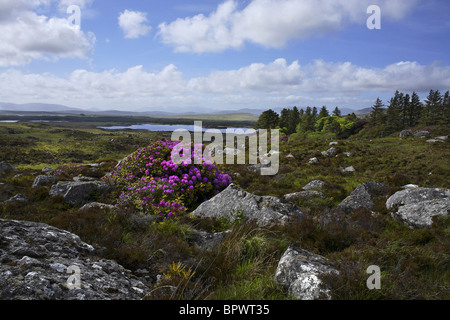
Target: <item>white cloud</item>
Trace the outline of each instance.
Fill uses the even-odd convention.
[[[242,47],[247,41],[267,47],[279,48],[285,46],[290,39],[304,39],[314,35],[324,34],[338,30],[351,23],[364,23],[368,17],[366,10],[369,5],[377,4],[382,7],[383,18],[394,20],[402,19],[419,0],[253,0],[244,8],[240,9],[237,0],[227,0],[208,16],[201,14],[191,17],[181,18],[169,23],[165,22],[159,25],[159,35],[164,43],[174,46],[176,51],[201,53],[206,52],[220,52],[230,48],[234,49]]]
[[[20,103],[38,102],[59,103],[75,107],[124,108],[135,108],[152,107],[160,110],[195,106],[195,112],[204,107],[210,110],[221,108],[268,107],[282,107],[288,105],[339,105],[343,107],[369,107],[380,93],[391,97],[396,89],[409,94],[413,91],[426,93],[431,89],[450,90],[450,66],[422,65],[416,62],[404,61],[381,68],[369,68],[358,66],[348,62],[334,63],[318,60],[302,67],[297,60],[290,63],[281,58],[269,63],[256,63],[234,70],[217,70],[205,76],[186,79],[178,68],[171,64],[156,72],[146,71],[143,66],[136,66],[124,71],[112,70],[101,72],[92,72],[85,70],[76,70],[67,77],[58,77],[51,74],[28,74],[13,69],[0,73],[0,101]]]
[[[132,11],[126,10],[120,14],[118,19],[119,21],[119,25],[122,30],[126,39],[135,39],[148,34],[151,30],[151,26],[145,25],[148,21],[147,18],[146,13],[137,11]]]
[[[15,1],[5,0],[0,5],[0,42],[0,67],[25,65],[35,59],[86,58],[93,49],[95,41],[95,37],[93,33],[85,33],[78,28],[71,26],[66,19],[54,17],[49,17],[35,13],[33,9],[50,4],[50,0]]]

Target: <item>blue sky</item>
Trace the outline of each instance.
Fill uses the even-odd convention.
[[[16,103],[51,103],[86,109],[106,109],[173,112],[279,108],[297,106],[322,106],[358,109],[370,107],[378,96],[386,102],[396,90],[407,92],[417,91],[423,100],[430,89],[450,90],[450,32],[450,2],[446,0],[205,0],[130,1],[116,0],[0,0],[0,101]],[[381,29],[369,30],[365,21],[372,15],[366,11],[370,5],[377,5],[381,11]],[[70,25],[67,9],[72,4],[80,9],[81,26]]]

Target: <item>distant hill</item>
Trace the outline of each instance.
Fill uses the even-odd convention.
[[[0,102],[0,110],[20,111],[31,112],[45,112],[68,113],[81,113],[86,112],[81,109],[73,108],[62,105],[55,104],[33,103],[23,104],[19,104]]]

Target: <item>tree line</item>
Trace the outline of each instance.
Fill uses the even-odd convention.
[[[439,90],[431,90],[423,104],[416,92],[413,92],[411,95],[402,93],[397,90],[394,96],[389,101],[387,107],[383,104],[382,100],[378,98],[372,108],[369,118],[369,126],[372,130],[377,131],[379,135],[383,136],[412,127],[421,126],[430,126],[441,125],[446,126],[450,125],[450,99],[449,90],[443,96]]]
[[[415,91],[410,95],[396,91],[386,107],[381,99],[377,98],[368,117],[364,119],[360,119],[353,113],[344,117],[337,106],[331,115],[325,105],[319,110],[315,107],[303,109],[294,108],[283,108],[280,114],[270,109],[262,113],[255,126],[256,129],[279,129],[282,135],[317,133],[331,133],[340,138],[345,138],[360,131],[365,126],[375,135],[384,136],[410,127],[421,126],[450,125],[450,103],[449,90],[443,96],[439,90],[431,90],[424,104]]]

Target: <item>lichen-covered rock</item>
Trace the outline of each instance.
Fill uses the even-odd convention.
[[[377,196],[381,195],[387,192],[388,187],[381,183],[374,181],[358,185],[352,193],[341,202],[337,207],[347,213],[350,213],[359,208],[362,207],[370,210],[374,208],[373,198]]]
[[[0,175],[6,173],[14,172],[19,171],[10,164],[7,162],[3,161],[1,162],[0,163]]]
[[[298,300],[308,300],[331,299],[330,290],[323,287],[322,282],[319,277],[323,274],[338,273],[329,260],[324,257],[302,249],[297,249],[293,247],[289,247],[281,258],[278,264],[275,275],[275,281],[284,286],[288,293]]]
[[[81,241],[79,237],[71,233],[43,224],[31,222],[0,220],[0,300],[140,300],[151,290],[128,270],[113,261],[102,259],[94,255],[95,251],[93,247]]]
[[[249,193],[235,185],[231,184],[223,191],[211,199],[201,204],[197,209],[193,211],[193,216],[216,218],[225,217],[233,221],[240,212],[244,215],[244,220],[256,220],[257,224],[261,226],[275,224],[283,224],[291,217],[301,217],[303,214],[298,207],[291,203],[275,197],[267,196],[259,196]]]
[[[314,190],[305,190],[307,191],[302,191],[294,193],[284,195],[284,197],[283,198],[288,201],[290,201],[301,198],[306,199],[311,198],[315,198],[319,197],[320,198],[324,198],[324,194],[322,192]]]
[[[449,214],[450,208],[450,189],[432,188],[407,188],[407,189],[399,191],[392,195],[386,202],[387,209],[392,210],[392,216],[401,220],[411,228],[431,228],[433,221],[433,217],[438,216],[444,216]]]
[[[107,192],[111,189],[111,185],[103,182],[96,181],[94,182],[62,182],[52,186],[50,193],[49,191],[50,196],[63,196],[65,201],[70,204],[76,206],[80,206],[84,204],[90,200],[92,195],[95,193],[101,194]]]
[[[448,198],[450,197],[450,189],[434,188],[409,188],[397,192],[388,198],[386,202],[386,208],[390,210],[398,206],[411,204],[418,203],[423,201]]]
[[[7,204],[5,203],[23,202],[27,202],[28,200],[28,199],[25,195],[21,194],[18,194],[3,202],[3,203]]]
[[[58,178],[54,176],[42,175],[40,175],[36,177],[32,185],[33,188],[35,188],[39,186],[48,185],[52,185],[58,182]]]
[[[324,186],[325,184],[325,182],[320,180],[314,180],[310,182],[301,189],[306,190],[318,189]]]
[[[335,156],[337,152],[337,149],[334,147],[332,147],[326,151],[324,151],[323,150],[322,155],[326,156],[331,157]]]

